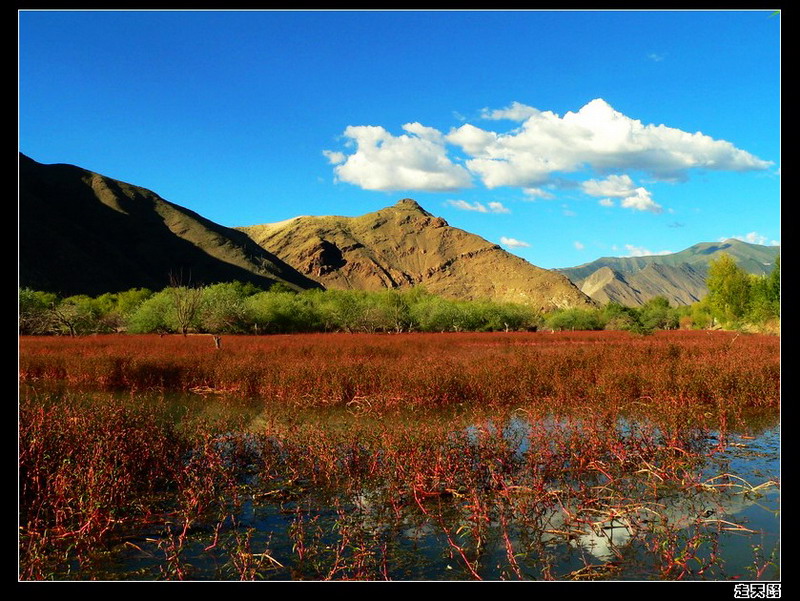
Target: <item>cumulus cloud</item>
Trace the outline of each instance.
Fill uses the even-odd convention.
[[[629,175],[612,175],[603,180],[590,180],[583,182],[582,187],[583,191],[592,196],[601,196],[606,197],[599,202],[603,206],[615,206],[611,198],[619,198],[621,207],[642,211],[648,211],[658,213],[662,212],[663,208],[653,201],[651,192],[642,187],[636,187]]]
[[[471,177],[465,168],[452,162],[447,155],[442,134],[434,128],[424,126],[419,123],[407,123],[402,128],[408,133],[395,136],[381,126],[348,126],[343,133],[349,143],[355,145],[356,151],[348,156],[334,151],[323,151],[328,160],[338,162],[334,170],[338,180],[357,185],[364,189],[386,191],[399,190],[450,191],[471,186]]]
[[[452,206],[462,210],[473,211],[483,213],[510,213],[509,209],[499,202],[490,202],[485,205],[479,202],[470,203],[464,200],[448,200],[447,202]]]
[[[494,120],[508,119],[509,120],[521,122],[541,112],[533,107],[514,101],[511,105],[503,109],[497,109],[491,110],[487,108],[482,109],[481,116],[483,119]]]
[[[562,118],[551,111],[540,111],[517,103],[508,108],[495,111],[484,110],[484,115],[493,118],[514,116],[525,119],[519,127],[507,133],[498,133],[467,124],[451,130],[446,137],[447,141],[462,148],[469,157],[465,165],[490,188],[506,185],[527,187],[540,185],[556,172],[572,172],[588,167],[600,172],[616,170],[641,170],[660,180],[683,180],[691,168],[739,171],[768,168],[771,164],[737,148],[727,141],[714,139],[699,132],[691,133],[661,125],[646,125],[615,110],[603,99],[594,99],[576,112],[567,112]]]
[[[715,139],[700,132],[691,133],[664,125],[646,124],[619,112],[603,99],[598,98],[562,116],[517,102],[500,109],[483,108],[481,118],[492,121],[511,120],[516,124],[509,131],[498,131],[464,122],[445,133],[417,122],[403,124],[404,133],[395,136],[381,126],[360,125],[347,127],[344,132],[346,151],[327,150],[323,153],[334,167],[337,179],[371,190],[394,190],[449,191],[471,186],[474,177],[489,188],[512,186],[530,190],[541,190],[542,185],[559,181],[561,175],[588,169],[600,175],[637,171],[661,181],[683,181],[692,169],[742,171],[767,169],[772,165],[724,140]],[[618,199],[621,206],[633,209],[659,212],[660,208],[644,188],[636,187],[626,174],[593,181],[597,192],[602,186],[617,191],[603,197]]]
[[[656,255],[664,255],[671,254],[674,252],[669,250],[656,251],[658,252],[651,251],[643,247],[638,247],[630,244],[626,244],[625,247],[628,252],[628,256],[632,257],[636,257]]]
[[[629,208],[640,211],[647,211],[657,213],[661,213],[664,209],[652,200],[652,197],[650,192],[644,188],[640,187],[635,190],[634,195],[623,198],[620,202],[621,206],[625,208]]]
[[[530,245],[529,243],[513,238],[503,236],[500,239],[500,243],[501,245],[513,248],[525,247],[529,247]]]
[[[581,185],[582,190],[586,193],[593,196],[621,197],[625,197],[633,195],[636,187],[629,175],[611,175],[603,180],[592,179],[584,182]]]

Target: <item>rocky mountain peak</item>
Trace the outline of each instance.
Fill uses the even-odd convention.
[[[419,203],[413,199],[409,198],[404,198],[395,203],[392,208],[405,211],[410,211],[417,212],[423,215],[427,216],[431,216],[432,214],[423,209]]]

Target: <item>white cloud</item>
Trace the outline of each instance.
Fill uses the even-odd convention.
[[[470,203],[464,200],[448,200],[447,203],[454,207],[462,210],[473,211],[483,213],[510,213],[509,209],[499,202],[488,202],[488,206],[476,201],[477,202]]]
[[[633,195],[635,191],[636,187],[632,179],[627,175],[611,175],[603,180],[594,179],[583,182],[581,185],[582,190],[587,194],[594,196],[602,196],[622,198]]]
[[[506,208],[502,203],[498,202],[489,202],[488,205],[491,212],[496,213],[510,213],[510,209]]]
[[[717,140],[700,132],[692,133],[662,125],[644,124],[615,110],[605,100],[597,98],[574,112],[567,112],[562,116],[514,101],[503,109],[483,109],[481,117],[490,120],[513,120],[516,126],[507,131],[494,131],[463,122],[446,133],[417,122],[403,124],[404,133],[394,136],[383,127],[367,125],[349,126],[344,131],[346,152],[326,149],[323,153],[334,167],[336,179],[371,190],[402,190],[449,191],[470,187],[476,177],[487,187],[514,186],[523,188],[529,196],[544,198],[543,184],[557,182],[560,174],[589,170],[602,174],[626,171],[641,171],[658,180],[671,181],[685,180],[692,169],[739,171],[766,169],[773,165],[723,140]],[[621,206],[637,210],[661,211],[647,190],[635,186],[628,175],[613,175],[584,183],[584,190],[593,195],[604,187],[615,192],[602,194],[605,198],[620,199]],[[454,160],[454,151],[463,155]],[[464,117],[454,114],[456,121]]]
[[[622,207],[629,208],[640,211],[648,211],[656,213],[661,213],[664,209],[652,200],[651,193],[641,186],[635,190],[634,195],[622,199],[620,203]]]
[[[511,105],[503,109],[490,110],[487,108],[482,109],[481,116],[483,119],[494,120],[499,120],[506,119],[521,122],[541,112],[533,107],[514,101]]]
[[[534,187],[527,187],[523,189],[523,193],[527,196],[533,199],[541,198],[542,199],[551,199],[555,198],[555,195],[542,188]]]
[[[500,243],[501,245],[513,248],[524,247],[528,247],[531,245],[528,243],[514,238],[506,237],[500,237]]]
[[[743,236],[739,235],[720,239],[719,241],[723,241],[731,238],[747,242],[752,244],[765,245],[779,246],[781,242],[773,240],[770,241],[767,236],[765,236],[753,231]]]
[[[540,185],[556,172],[572,172],[589,167],[601,172],[611,170],[641,170],[660,180],[680,180],[686,178],[687,170],[695,168],[738,171],[768,168],[771,164],[735,147],[729,142],[712,138],[699,132],[690,133],[663,125],[646,125],[615,110],[603,99],[594,99],[576,112],[567,112],[562,118],[550,111],[541,111],[516,103],[505,109],[493,111],[485,109],[483,114],[489,118],[526,118],[519,127],[507,133],[493,132],[468,124],[452,129],[446,137],[447,141],[460,147],[471,157],[465,162],[468,169],[479,176],[485,185],[491,188],[504,185],[528,187]]]
[[[381,126],[348,126],[344,133],[350,144],[355,143],[356,151],[345,158],[341,153],[330,151],[322,152],[331,160],[341,159],[334,169],[337,179],[370,190],[405,190],[450,191],[471,186],[471,178],[466,169],[454,163],[447,157],[442,134],[438,130],[415,123],[404,124],[403,129],[409,133],[394,136]]]
[[[651,192],[642,187],[636,187],[632,179],[627,175],[612,175],[603,180],[590,180],[583,182],[581,186],[584,192],[593,196],[605,196],[599,203],[603,206],[614,206],[613,198],[619,198],[621,207],[642,211],[662,212],[663,208],[652,200]]]
[[[662,255],[671,254],[674,252],[669,250],[656,251],[658,252],[651,251],[643,247],[638,247],[630,244],[626,244],[625,247],[628,252],[628,256],[632,257],[636,257],[656,255]]]
[[[324,150],[322,153],[328,160],[332,164],[338,164],[344,162],[347,156],[343,153],[338,151],[334,151]]]
[[[573,246],[578,250],[583,250],[585,247],[585,245],[579,241],[574,241]]]

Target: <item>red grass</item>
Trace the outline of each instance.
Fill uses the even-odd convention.
[[[98,336],[79,338],[20,338],[20,381],[26,384],[20,405],[20,473],[21,579],[39,579],[64,572],[65,559],[85,565],[113,531],[161,522],[170,528],[157,547],[164,555],[163,578],[191,578],[192,566],[182,558],[191,526],[198,523],[215,524],[214,549],[224,521],[235,513],[245,473],[257,472],[261,498],[275,501],[327,493],[338,517],[332,531],[324,530],[319,514],[299,512],[291,530],[293,557],[272,561],[267,549],[255,554],[250,532],[233,527],[230,571],[242,578],[257,577],[292,562],[293,578],[387,578],[393,541],[366,530],[344,508],[355,495],[373,494],[372,508],[399,522],[412,516],[435,527],[466,578],[483,578],[483,550],[494,542],[507,552],[506,576],[557,578],[557,563],[550,558],[554,536],[564,544],[599,515],[625,515],[660,498],[666,486],[687,491],[701,486],[701,466],[708,449],[703,423],[730,423],[752,408],[778,409],[780,385],[779,338],[714,332],[663,332],[644,337],[617,332],[575,333],[226,336],[220,349],[206,336]],[[264,413],[240,422],[172,422],[165,405],[145,403],[133,391],[234,393],[252,398],[247,406]],[[664,578],[689,578],[699,549],[713,542],[713,533],[698,530],[687,537],[671,530],[651,545]],[[125,400],[73,393],[53,398],[42,392],[56,384],[86,390],[131,391]],[[609,567],[589,565],[563,577],[585,578],[611,572]],[[514,416],[524,418],[528,427],[515,434],[502,431]],[[564,523],[546,536],[548,514],[562,515]],[[623,413],[649,417],[636,423],[618,420]]]
[[[442,406],[466,403],[494,407],[579,408],[583,406],[634,409],[650,405],[709,411],[721,408],[778,407],[780,384],[779,337],[756,335],[736,336],[726,332],[674,331],[643,337],[622,332],[359,335],[347,334],[324,334],[273,336],[227,336],[219,351],[208,336],[96,336],[76,339],[24,337],[20,342],[20,381],[25,382],[47,381],[100,390],[144,390],[224,392],[306,406],[351,404],[360,409],[371,407]]]

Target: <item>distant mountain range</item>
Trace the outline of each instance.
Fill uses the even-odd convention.
[[[664,296],[674,305],[687,305],[702,299],[708,292],[705,282],[709,263],[724,253],[733,257],[739,266],[747,272],[758,275],[764,275],[770,272],[780,251],[780,246],[766,246],[748,243],[737,239],[728,239],[722,242],[696,244],[682,251],[670,254],[635,257],[604,257],[576,267],[557,269],[569,278],[585,293],[600,304],[612,301],[628,306],[639,306],[655,296]]]
[[[174,283],[198,285],[237,280],[269,287],[277,281],[293,289],[328,288],[375,290],[424,285],[430,292],[457,299],[484,299],[529,303],[546,310],[561,307],[594,306],[594,302],[559,272],[539,268],[478,236],[453,227],[421,208],[414,200],[404,199],[392,206],[360,217],[299,217],[279,223],[238,228],[223,227],[148,190],[71,165],[44,165],[20,154],[19,175],[19,285],[66,295],[103,293],[145,287],[157,290]]]
[[[545,310],[570,307],[588,307],[613,301],[635,307],[660,294],[676,305],[695,303],[706,294],[705,277],[709,261],[727,252],[749,273],[769,273],[781,248],[751,244],[733,239],[717,243],[701,243],[674,254],[624,258],[606,257],[580,266],[554,270],[542,269],[476,235],[454,227],[407,198],[381,210],[357,217],[301,216],[276,223],[229,228],[221,226],[146,189],[67,164],[45,165],[19,154],[19,286],[69,295],[84,294],[94,295],[142,287],[158,290],[172,284],[199,285],[238,280],[268,288],[277,282],[297,291],[315,288],[377,290],[424,285],[429,292],[455,299],[482,299],[526,303]]]

